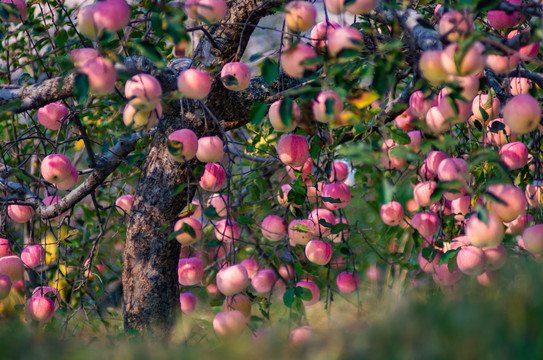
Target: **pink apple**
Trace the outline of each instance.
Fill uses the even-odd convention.
[[[412,108],[408,108],[394,119],[393,121],[395,126],[407,132],[413,129],[414,129],[414,123],[417,118],[412,114],[411,109]]]
[[[505,224],[507,227],[506,233],[508,234],[517,235],[521,235],[524,230],[528,225],[534,221],[533,215],[529,214],[525,214],[520,216],[514,220]]]
[[[430,211],[425,213],[418,213],[413,216],[411,225],[424,237],[429,237],[435,235],[439,230],[441,223],[439,217],[435,213]]]
[[[80,72],[87,75],[90,89],[93,92],[98,95],[105,95],[113,93],[115,90],[115,83],[117,79],[117,73],[112,62],[109,60],[102,57],[96,57],[98,58],[91,59],[85,62],[80,68]]]
[[[59,291],[57,288],[48,286],[39,286],[41,287],[36,287],[32,292],[32,297],[44,297],[51,298],[54,302],[54,308],[55,312],[60,306],[61,302],[61,296]],[[48,294],[50,295],[45,295]]]
[[[247,324],[250,320],[251,316],[251,310],[252,304],[251,299],[246,295],[242,294],[238,294],[231,297],[226,297],[223,302],[222,309],[224,311],[228,311],[237,310],[241,312],[245,317]]]
[[[499,118],[493,120],[489,122],[485,134],[487,142],[496,146],[502,146],[506,144],[511,141],[515,141],[517,137],[517,134],[511,131],[510,127],[504,123],[503,119]],[[490,130],[496,127],[497,123],[505,125],[504,126],[503,130],[498,130],[497,132]]]
[[[197,301],[197,299],[195,295],[189,292],[184,292],[186,293],[180,293],[179,297],[180,303],[180,307],[183,314],[188,315],[192,314],[194,311],[196,307]]]
[[[208,200],[207,205],[209,207],[213,207],[218,216],[222,218],[227,216],[229,204],[230,204],[229,196],[216,193],[217,194],[212,194]]]
[[[432,275],[433,280],[440,286],[451,286],[455,284],[458,280],[461,274],[459,270],[455,270],[451,272],[449,271],[447,262],[436,267]]]
[[[198,20],[202,20],[208,23],[215,23],[220,21],[225,18],[227,11],[227,5],[225,0],[187,0],[185,3],[185,13],[193,19]]]
[[[511,142],[513,143],[506,144],[501,147],[499,153],[501,161],[506,165],[509,170],[516,170],[524,167],[528,162],[528,150],[525,144],[521,142]]]
[[[332,183],[324,186],[321,193],[321,197],[323,198],[323,203],[328,209],[332,210],[336,210],[341,208],[345,208],[349,203],[351,199],[351,192],[349,186],[343,183]],[[326,198],[334,199],[336,201],[330,201]]]
[[[125,0],[107,0],[102,2],[98,2],[94,5],[93,12],[93,18],[96,28],[108,30],[112,32],[117,32],[129,24],[130,20],[130,8]]]
[[[317,12],[313,4],[305,1],[290,1],[285,7],[285,22],[289,30],[297,33],[306,31],[312,28],[315,23],[317,16]]]
[[[313,263],[319,265],[325,265],[329,263],[332,255],[332,249],[331,245],[327,242],[320,240],[310,240],[305,246],[305,253],[308,260]]]
[[[215,227],[215,235],[218,241],[230,242],[239,240],[240,234],[240,229],[239,225],[236,221],[227,219],[223,219],[216,222]]]
[[[41,265],[45,262],[45,254],[46,256],[45,249],[40,245],[31,245],[25,248],[24,248],[21,254],[21,259],[26,266],[33,269]]]
[[[95,6],[94,5],[88,5],[80,8],[77,18],[78,22],[78,29],[81,34],[88,38],[92,40],[96,40],[98,36],[98,30],[96,27],[94,20],[94,10]]]
[[[504,202],[505,204],[498,202],[493,199],[490,200],[488,206],[491,212],[492,212],[500,219],[505,222],[513,221],[515,219],[526,212],[527,202],[524,192],[514,185],[506,184],[495,184],[487,187],[487,192]]]
[[[340,55],[343,50],[351,49],[356,50],[361,50],[364,45],[364,39],[360,31],[352,27],[340,27],[332,32],[328,40],[328,50],[331,56],[334,57]]]
[[[481,121],[486,121],[497,118],[499,114],[501,108],[501,104],[498,98],[495,96],[491,98],[488,94],[482,94],[477,96],[473,99],[472,106],[473,116],[474,114],[475,118]],[[484,115],[481,109],[482,109],[485,113]]]
[[[19,223],[25,223],[29,221],[32,217],[34,213],[34,210],[29,206],[12,204],[7,206],[7,213],[11,220],[12,219],[14,222]]]
[[[204,272],[202,261],[196,257],[192,257],[190,258],[184,258],[179,260],[178,265],[178,280],[181,285],[186,286],[192,286],[198,284],[202,280]]]
[[[384,154],[382,155],[381,162],[387,170],[391,169],[395,169],[399,170],[404,168],[408,165],[406,159],[395,156],[391,154],[391,151],[398,146],[392,139],[386,139],[381,146],[382,151],[383,150]]]
[[[251,73],[250,69],[246,64],[239,62],[231,62],[224,65],[221,71],[221,79],[223,83],[226,88],[235,91],[240,91],[245,90],[249,86],[251,79]]]
[[[304,43],[300,42],[294,46],[286,48],[281,54],[280,60],[283,71],[289,76],[297,78],[302,78],[305,71],[315,71],[317,67],[317,64],[310,65],[306,65],[303,63],[318,56],[314,48]]]
[[[63,181],[60,182],[56,184],[56,185],[59,190],[68,190],[74,187],[77,183],[79,178],[79,174],[77,169],[76,167],[72,165],[71,168],[69,177]]]
[[[204,100],[202,99],[206,98],[211,91],[212,85],[212,81],[210,75],[206,72],[194,69],[187,69],[180,74],[177,81],[178,91],[179,89],[180,93],[191,99]]]
[[[71,172],[72,166],[70,159],[66,156],[61,154],[52,154],[47,156],[42,160],[41,167],[41,173],[44,179],[49,182],[55,184],[61,182],[65,180],[69,177]]]
[[[277,144],[277,151],[280,159],[285,165],[289,165],[294,167],[303,166],[309,157],[309,145],[307,140],[304,136],[298,135],[288,134],[290,135],[283,135],[279,140]]]
[[[206,136],[198,139],[197,149],[196,156],[199,161],[204,162],[218,162],[222,159],[223,155],[223,150],[224,144],[222,140],[217,136]]]
[[[531,208],[538,208],[542,206],[543,202],[542,190],[542,186],[541,185],[531,184],[526,184],[525,194],[528,204]]]
[[[491,54],[487,55],[486,66],[492,70],[495,74],[504,75],[509,73],[516,68],[520,61],[520,57],[517,52],[516,54],[503,55]]]
[[[430,82],[433,85],[438,85],[442,83],[448,79],[449,73],[445,70],[442,59],[443,57],[443,50],[425,50],[421,55],[419,59],[419,70],[423,78]]]
[[[415,187],[413,191],[413,195],[416,202],[422,207],[426,207],[435,203],[440,199],[431,200],[431,197],[437,186],[437,184],[433,181],[427,181],[425,182],[418,183]]]
[[[269,269],[263,269],[258,272],[251,280],[251,284],[257,293],[261,294],[265,294],[270,292],[274,285],[277,280],[277,276],[273,270]]]
[[[294,130],[297,126],[298,122],[301,117],[301,111],[299,106],[296,102],[292,101],[292,108],[290,114],[291,123],[287,126],[281,117],[280,111],[282,100],[276,100],[270,107],[268,111],[268,117],[271,124],[273,128],[279,132],[289,132]]]
[[[441,162],[449,157],[444,153],[440,151],[433,151],[428,154],[428,155],[426,159],[425,158],[424,163],[426,166],[426,170],[431,174],[431,178],[435,178],[437,176],[438,168]]]
[[[460,12],[455,10],[446,12],[442,15],[439,21],[438,26],[438,33],[447,40],[452,42],[456,41],[460,38],[466,33],[473,31],[474,27],[473,20],[469,14]]]
[[[490,26],[497,30],[501,30],[513,27],[517,25],[522,19],[522,15],[521,15],[516,11],[509,13],[503,10],[489,10],[487,13],[487,20]],[[505,0],[505,2],[510,4],[517,5],[521,4],[521,0]]]
[[[322,219],[327,223],[332,225],[332,226],[336,223],[336,219],[333,213],[329,210],[322,208],[316,208],[310,213],[308,218],[312,223],[311,229],[315,237],[325,237],[330,234],[331,228],[324,225],[320,223]]]
[[[437,252],[434,256],[434,257],[430,259],[430,261],[426,259],[422,256],[422,251],[419,253],[418,258],[418,263],[420,267],[423,272],[432,273],[436,270],[434,269],[439,266],[439,260],[441,256],[443,253],[439,250],[437,250]]]
[[[5,256],[0,259],[0,274],[7,274],[10,278],[13,283],[18,281],[23,278],[24,270],[24,264],[20,257],[13,255]]]
[[[278,241],[284,237],[286,233],[286,228],[282,218],[278,216],[274,215],[269,215],[263,220],[261,228],[263,236],[267,239],[271,241]]]
[[[459,48],[458,44],[454,43],[449,45],[443,50],[442,59],[442,65],[446,72],[451,75],[458,75],[462,76],[469,75],[475,75],[484,69],[486,57],[483,54],[485,48],[483,44],[479,42],[475,42],[465,53],[461,53],[461,49]],[[463,55],[457,63],[456,57]]]
[[[328,237],[335,243],[340,243],[344,240],[347,240],[349,237],[351,232],[352,231],[348,228],[336,234],[332,234]],[[336,219],[336,225],[339,224],[343,224],[350,225],[350,224],[347,219],[343,218],[338,218],[340,219]]]
[[[526,250],[533,254],[543,254],[543,224],[539,224],[526,228],[523,233],[522,236]]]
[[[320,22],[314,26],[311,32],[310,36],[312,40],[312,43],[314,47],[320,50],[324,49],[328,44],[328,39],[333,31],[341,27],[337,22],[331,21],[324,21]]]
[[[55,311],[55,307],[53,301],[47,298],[43,297],[32,297],[29,301],[27,305],[27,313],[32,320],[37,321],[44,323],[49,322],[52,318]]]
[[[176,236],[176,240],[181,244],[186,246],[191,245],[197,242],[201,239],[202,235],[202,225],[198,220],[188,217],[177,220],[175,224],[174,229],[175,232],[181,232]],[[187,226],[192,229],[193,235],[188,229],[185,233],[184,227]]]
[[[9,240],[8,239],[0,238],[0,258],[2,258],[11,255],[10,244]]]
[[[349,272],[341,272],[336,279],[336,284],[340,293],[347,294],[352,293],[358,289],[360,282],[360,278],[357,273]]]
[[[345,162],[341,161],[334,161],[331,166],[331,174],[329,180],[331,182],[344,182],[347,178],[349,174],[349,168],[347,164]]]
[[[486,217],[487,223],[484,222],[475,214],[470,217],[465,228],[465,233],[470,243],[475,246],[480,247],[491,247],[499,245],[502,241],[504,236],[504,230],[502,222],[491,212],[487,212]]]
[[[18,11],[18,15],[12,14],[9,15],[8,21],[13,23],[18,24],[27,19],[27,12],[28,14],[27,8],[26,1],[22,0],[1,0],[0,2],[3,3],[11,5],[15,5]]]
[[[513,132],[520,134],[526,134],[531,132],[536,129],[541,119],[541,108],[537,100],[529,94],[521,94],[516,96],[515,96],[507,102],[503,109],[503,121],[509,126]]]
[[[226,178],[226,173],[224,169],[220,164],[212,163],[207,163],[205,166],[204,172],[200,179],[199,184],[203,189],[211,192],[215,192],[221,190],[225,186]]]
[[[322,123],[328,123],[332,121],[343,109],[343,102],[341,98],[335,91],[331,90],[327,90],[319,93],[315,99],[312,104],[312,108],[313,114],[316,120]]]
[[[302,245],[306,245],[313,237],[312,229],[314,225],[311,220],[303,219],[293,220],[289,223],[288,230],[288,236],[290,244],[294,246],[298,244]],[[297,229],[299,228],[299,230],[294,230]]]
[[[457,260],[458,269],[463,273],[470,276],[477,275],[481,274],[485,268],[486,262],[485,254],[483,250],[474,246],[465,246],[460,249],[457,255],[456,262]]]
[[[409,110],[412,115],[419,118],[424,117],[430,108],[437,105],[437,100],[433,97],[427,99],[422,91],[419,90],[412,93],[409,100]]]
[[[449,78],[450,82],[458,83],[458,86],[462,89],[460,94],[464,100],[468,101],[468,102],[473,100],[477,94],[479,90],[480,81],[478,75],[466,76],[458,76],[450,75]]]
[[[125,97],[129,100],[130,104],[140,111],[151,111],[156,108],[160,101],[162,94],[162,88],[158,80],[153,76],[145,73],[135,75],[125,83]]]
[[[313,336],[313,328],[309,326],[301,326],[290,331],[289,338],[289,343],[293,345],[294,346],[301,346],[309,342]]]
[[[535,58],[538,54],[540,49],[540,45],[539,42],[535,42],[521,47],[520,46],[519,51],[520,59],[524,61],[529,61]],[[510,32],[509,32],[507,36],[507,39],[512,39],[517,36],[518,36],[519,32],[518,30],[514,30]],[[529,32],[529,29],[525,29],[527,30],[521,31],[521,33],[525,33]]]
[[[494,278],[495,276],[493,271],[488,270],[484,272],[477,276],[477,281],[480,285],[485,286],[491,286],[493,284]]]
[[[51,130],[55,131],[59,130],[62,124],[61,120],[68,116],[68,109],[60,102],[55,102],[46,105],[38,109],[38,122],[45,127]]]
[[[240,262],[240,266],[241,264],[247,271],[249,279],[252,279],[258,272],[259,265],[256,259],[245,259]]]
[[[402,205],[398,202],[392,201],[382,205],[380,211],[381,218],[384,223],[390,226],[395,226],[399,224],[403,219],[404,215],[404,211]]]
[[[249,280],[247,270],[243,266],[239,264],[228,266],[223,268],[217,273],[216,278],[216,283],[219,290],[223,295],[228,296],[232,296],[238,293],[243,291],[249,285]]]
[[[197,136],[192,130],[188,129],[180,129],[172,132],[168,137],[168,149],[172,157],[175,161],[182,162],[193,159],[196,155],[199,142]]]
[[[440,181],[459,181],[464,184],[466,184],[468,180],[469,167],[466,161],[460,158],[448,158],[441,161],[438,167],[437,172],[438,177]],[[462,196],[461,193],[458,197]]]
[[[346,10],[350,13],[354,15],[363,15],[368,14],[375,8],[378,3],[378,0],[355,0],[350,3],[350,4],[346,6]],[[348,1],[343,1],[346,2]]]
[[[0,274],[0,300],[5,298],[8,297],[11,290],[12,284],[11,280],[9,276],[5,274]]]
[[[237,310],[232,311],[218,312],[215,316],[213,320],[213,328],[216,334],[221,337],[238,337],[244,330],[246,326],[246,321],[245,317],[241,312]]]
[[[115,205],[117,209],[121,215],[128,214],[130,214],[131,208],[132,207],[134,198],[133,195],[127,194],[129,195],[123,195],[116,199]]]
[[[502,243],[498,245],[493,247],[487,247],[482,249],[484,252],[486,260],[486,269],[491,270],[497,270],[503,267],[507,260],[507,252]]]
[[[306,288],[310,290],[312,295],[312,299],[310,300],[302,300],[302,301],[306,306],[310,306],[316,304],[319,300],[320,295],[320,291],[318,287],[313,281],[308,280],[304,280],[297,283],[296,282],[296,287],[301,287]]]
[[[469,196],[462,196],[460,197],[452,200],[451,203],[451,212],[455,214],[456,214],[454,218],[459,221],[463,221],[468,213],[471,212],[472,207],[471,206],[471,197]]]
[[[142,110],[138,111],[135,107],[130,104],[126,105],[123,111],[123,121],[126,126],[130,127],[134,127],[134,130],[140,130],[146,127],[150,128],[157,124],[159,118],[163,115],[162,105],[159,103],[156,108],[150,111],[146,111]]]
[[[75,49],[70,52],[69,55],[70,60],[75,64],[73,65],[77,68],[81,67],[86,61],[96,58],[100,56],[100,52],[96,49],[92,48],[81,48],[79,49]],[[80,11],[80,14],[83,9],[83,7]]]
[[[313,169],[314,166],[313,161],[309,156],[307,160],[306,160],[302,166],[292,167],[293,166],[288,166],[286,167],[287,173],[291,178],[291,179],[296,180],[298,176],[301,176],[303,180],[309,179],[308,178],[308,176],[312,173]]]
[[[532,86],[532,81],[529,79],[522,77],[511,77],[509,80],[509,85],[511,93],[514,96],[522,94],[528,94],[530,89]]]

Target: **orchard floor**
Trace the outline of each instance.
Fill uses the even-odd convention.
[[[444,358],[467,359],[543,359],[543,265],[524,258],[515,258],[499,271],[493,287],[482,287],[472,278],[464,277],[454,289],[440,290],[425,280],[414,290],[404,290],[399,298],[385,284],[368,286],[360,291],[360,311],[355,307],[359,297],[336,298],[329,314],[320,305],[307,311],[307,321],[316,329],[314,338],[304,346],[292,346],[287,343],[288,327],[277,323],[265,342],[253,343],[249,329],[240,337],[219,340],[210,329],[210,322],[202,314],[183,318],[176,328],[172,341],[167,344],[127,337],[122,334],[119,319],[110,322],[111,328],[106,330],[81,319],[72,319],[64,330],[62,318],[57,314],[55,320],[43,328],[28,327],[16,318],[0,320],[0,359],[121,359],[303,359],[439,359]]]

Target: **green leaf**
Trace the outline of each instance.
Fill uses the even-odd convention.
[[[278,73],[278,66],[276,62],[269,58],[266,58],[262,63],[261,67],[261,71],[263,79],[268,83],[270,83],[277,79]]]
[[[407,145],[411,143],[411,139],[408,135],[408,134],[401,130],[394,127],[392,127],[391,129],[390,127],[391,136],[392,140],[399,145]]]
[[[292,305],[294,301],[295,295],[295,290],[292,288],[287,288],[283,296],[283,301],[286,306],[290,308]]]
[[[251,107],[249,112],[249,116],[248,118],[251,124],[256,125],[260,124],[261,122],[265,117],[268,110],[268,105],[264,102],[260,101],[256,101]]]
[[[221,80],[226,87],[239,85],[238,84],[238,81],[236,77],[232,75],[228,75],[221,77]]]
[[[319,224],[325,227],[330,228],[332,228],[336,225],[327,222],[325,219],[320,219],[319,222]]]
[[[309,228],[305,225],[301,224],[296,224],[296,225],[288,229],[291,230],[303,233],[309,233],[311,232]]]
[[[339,223],[335,225],[334,225],[331,230],[331,234],[338,234],[350,228],[350,225],[343,223]]]
[[[194,229],[188,224],[186,223],[184,223],[181,228],[180,231],[182,233],[188,233],[192,238],[196,238],[196,233]]]
[[[285,99],[281,101],[279,111],[280,117],[285,126],[287,127],[292,123],[293,101],[289,98],[285,98]]]
[[[241,224],[250,225],[255,223],[255,220],[252,218],[245,216],[240,216],[236,218],[236,221]]]
[[[441,256],[438,263],[440,265],[444,264],[449,262],[450,259],[456,259],[456,256],[460,248],[456,248],[458,249],[450,250],[449,250],[443,254]]]
[[[313,299],[313,295],[310,289],[304,287],[299,286],[295,288],[295,295],[305,301],[310,301]]]
[[[219,217],[216,211],[216,209],[212,206],[208,206],[203,210],[203,214],[210,219],[215,219]]]
[[[148,41],[144,41],[138,40],[134,43],[134,47],[139,51],[145,56],[155,63],[155,65],[161,64],[165,63],[161,53],[157,50],[156,44],[154,44]]]
[[[79,104],[85,104],[88,98],[89,86],[88,76],[85,74],[79,74],[76,76],[75,83],[74,94],[78,100]]]
[[[321,197],[322,201],[330,203],[340,203],[343,202],[339,199],[334,198],[330,197]]]
[[[422,249],[422,257],[426,260],[430,262],[432,261],[439,252],[438,250],[432,247],[427,247]]]
[[[168,150],[172,156],[177,157],[178,157],[182,154],[183,150],[183,143],[181,142],[170,140],[172,141],[168,141]]]

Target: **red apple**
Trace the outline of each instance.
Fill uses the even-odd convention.
[[[8,239],[0,238],[0,258],[2,258],[11,255],[10,244],[9,240]]]
[[[286,125],[281,116],[280,112],[282,100],[276,100],[270,107],[268,113],[268,117],[271,124],[274,129],[279,132],[289,132],[294,130],[297,126],[298,122],[301,117],[301,111],[297,103],[293,101],[291,102],[292,108],[290,114],[290,124]]]
[[[159,82],[155,77],[148,74],[137,74],[127,81],[125,85],[125,97],[130,101],[128,102],[139,111],[151,111],[156,108],[160,101],[162,94],[162,88]]]
[[[507,102],[503,109],[503,121],[509,126],[513,132],[520,134],[526,134],[531,132],[536,129],[541,119],[541,108],[537,100],[530,95],[526,94],[522,94],[515,96]]]
[[[306,288],[310,290],[312,295],[312,299],[310,300],[302,300],[303,304],[307,306],[310,306],[316,304],[319,300],[320,295],[320,291],[318,287],[313,281],[308,280],[304,280],[297,283],[296,282],[296,287],[301,287]]]
[[[60,190],[68,190],[72,188],[77,184],[79,177],[78,171],[75,166],[72,165],[71,168],[69,177],[63,181],[60,182],[56,184],[57,188]]]
[[[188,217],[177,220],[175,224],[174,229],[175,232],[181,232],[176,236],[176,240],[181,244],[185,246],[194,244],[200,240],[202,236],[202,225],[198,220]],[[185,232],[183,228],[186,226],[191,227],[193,234],[188,230]]]
[[[199,184],[203,189],[211,192],[215,192],[221,190],[225,186],[226,178],[226,173],[224,169],[220,164],[212,163],[207,163],[205,166],[204,172],[200,179]]]
[[[93,92],[98,95],[105,95],[113,93],[115,90],[115,83],[117,79],[117,73],[112,62],[109,60],[102,57],[96,57],[85,62],[80,68],[80,72],[87,75],[90,89]]]
[[[435,213],[430,211],[425,213],[418,213],[413,216],[411,225],[424,237],[429,237],[435,235],[439,230],[441,222],[440,222],[439,218]]]
[[[499,219],[505,222],[513,221],[515,219],[526,212],[527,202],[524,192],[514,185],[506,184],[495,184],[487,187],[487,192],[504,202],[505,204],[493,200],[492,198],[489,202],[488,206],[490,211],[494,213]]]
[[[485,254],[483,250],[474,246],[466,246],[461,248],[457,254],[457,258],[456,259],[459,270],[463,273],[470,276],[477,275],[481,274],[485,268],[486,262]]]
[[[402,205],[398,202],[392,201],[381,206],[380,212],[382,221],[386,224],[390,226],[395,226],[399,224],[403,219],[404,215],[404,211]]]
[[[274,215],[269,215],[263,220],[261,228],[263,236],[267,239],[271,241],[278,241],[284,237],[286,233],[286,228],[282,218],[278,216]]]
[[[431,197],[438,184],[433,181],[427,181],[423,182],[417,184],[413,191],[413,195],[416,202],[422,207],[426,207],[435,203],[440,199],[431,200]]]
[[[497,30],[501,30],[513,27],[517,25],[522,19],[522,15],[521,15],[516,11],[509,13],[503,10],[489,10],[487,13],[487,20],[490,26]],[[505,0],[505,2],[510,4],[517,5],[521,5],[521,0]]]
[[[191,18],[197,20],[202,20],[209,23],[215,23],[220,21],[226,16],[227,10],[227,5],[225,0],[187,0],[185,3],[185,13]]]
[[[306,31],[312,28],[315,23],[317,16],[317,12],[313,4],[305,1],[290,1],[285,7],[285,21],[287,26],[289,30],[297,33]]]
[[[21,259],[26,266],[33,269],[41,265],[45,262],[45,249],[40,245],[31,245],[25,248],[24,248],[21,254]]]
[[[269,269],[263,269],[258,272],[251,280],[251,284],[257,293],[261,294],[265,294],[270,292],[274,285],[277,280],[277,276],[273,270]]]
[[[179,260],[178,265],[178,280],[181,285],[186,286],[192,286],[198,284],[202,280],[204,272],[202,261],[196,257],[192,257],[190,258],[184,258]]]
[[[206,136],[198,139],[197,149],[196,156],[199,161],[204,162],[219,162],[222,158],[224,153],[223,150],[224,144],[222,140],[217,136]]]
[[[60,102],[55,102],[46,105],[38,109],[38,122],[45,127],[51,130],[55,131],[59,130],[62,124],[61,120],[69,115],[68,109]]]
[[[358,289],[360,282],[360,278],[357,273],[349,272],[341,272],[336,279],[336,284],[340,293],[348,294],[352,293]]]
[[[303,166],[309,157],[309,145],[307,140],[304,136],[298,135],[288,134],[290,135],[283,135],[277,143],[277,151],[280,159],[285,165],[289,165],[294,167]]]
[[[65,180],[69,177],[71,172],[72,166],[70,159],[66,156],[61,154],[51,154],[44,158],[41,164],[41,173],[44,179],[49,182],[55,184],[61,182]]]
[[[258,272],[259,265],[256,259],[245,259],[240,262],[240,266],[241,264],[247,271],[249,279],[252,279]]]
[[[524,167],[528,162],[528,150],[525,144],[521,142],[511,142],[513,143],[506,144],[501,147],[499,153],[501,161],[506,165],[509,170],[516,170]]]
[[[216,283],[219,290],[223,295],[228,296],[232,296],[244,290],[249,285],[249,280],[247,270],[243,266],[239,264],[228,266],[223,268],[217,273],[216,278]]]
[[[20,257],[13,255],[5,256],[0,259],[0,274],[7,274],[10,278],[13,283],[18,281],[23,278],[24,270],[24,264]]]
[[[315,71],[317,64],[309,65],[302,64],[307,61],[318,56],[314,48],[304,43],[300,42],[294,46],[286,48],[281,54],[280,61],[283,71],[289,76],[297,78],[302,78],[305,71]]]
[[[424,117],[430,108],[437,105],[437,99],[432,96],[431,98],[427,99],[422,91],[419,90],[412,93],[409,100],[409,110],[412,115],[419,118]]]
[[[34,210],[29,206],[12,204],[7,206],[7,213],[8,215],[14,222],[19,223],[25,223],[29,221],[32,217],[34,213]]]
[[[303,181],[304,180],[308,179],[308,176],[312,173],[313,169],[314,166],[313,161],[309,156],[308,158],[304,163],[302,166],[295,167],[289,166],[286,167],[287,173],[293,180],[296,180],[298,175],[302,177]]]
[[[239,240],[240,234],[240,229],[239,225],[236,221],[227,219],[223,219],[218,221],[215,225],[215,235],[218,241],[230,242]]]
[[[133,195],[127,194],[129,195],[123,195],[116,199],[115,205],[117,209],[121,215],[128,214],[130,214],[131,208],[133,204]]]
[[[364,45],[364,39],[360,31],[352,27],[340,27],[332,32],[328,39],[328,50],[331,56],[334,57],[340,55],[343,50],[351,49],[356,50],[361,50]]]
[[[491,212],[487,212],[486,217],[486,223],[483,221],[475,214],[470,217],[465,228],[465,233],[470,243],[477,247],[491,247],[499,245],[502,241],[504,236],[504,231],[502,222]]]
[[[320,224],[321,220],[333,226],[336,222],[336,219],[333,213],[329,210],[322,208],[315,208],[309,215],[308,219],[313,223],[311,229],[315,237],[326,237],[330,234],[331,228],[322,224]]]
[[[207,205],[208,207],[212,207],[216,210],[215,211],[219,217],[226,217],[228,212],[228,208],[230,203],[229,197],[226,195],[224,195],[216,193],[217,194],[212,194],[208,200]]]
[[[180,74],[177,80],[178,89],[180,93],[191,99],[195,99],[200,100],[206,98],[211,91],[212,85],[212,81],[210,75],[206,72],[194,69],[187,69]]]
[[[39,286],[41,287],[36,287],[32,292],[32,297],[44,297],[51,298],[54,302],[54,309],[55,311],[60,307],[61,303],[61,296],[59,291],[57,288],[48,286]],[[47,293],[51,293],[51,294],[46,296]]]
[[[409,108],[403,112],[394,119],[394,125],[399,128],[407,132],[413,129],[414,129],[414,124],[413,124],[417,118],[412,114],[411,109],[412,108]]]
[[[519,63],[520,57],[517,52],[513,54],[505,55],[491,54],[487,55],[486,66],[492,70],[495,74],[504,75],[509,73],[516,68]]]
[[[333,31],[341,27],[339,24],[333,21],[322,21],[315,25],[312,30],[310,36],[312,40],[312,43],[314,47],[320,50],[324,49],[328,44],[328,39]]]
[[[327,242],[320,240],[310,240],[305,246],[305,252],[306,256],[309,261],[318,265],[325,265],[329,263],[332,255],[332,249],[331,245]]]
[[[180,129],[172,132],[168,137],[168,149],[173,159],[178,162],[184,162],[193,159],[196,155],[199,142],[197,136],[192,130],[188,129]]]
[[[55,310],[53,301],[47,298],[43,297],[32,297],[29,301],[27,305],[27,313],[32,320],[37,321],[44,323],[49,322],[52,318],[54,314]]]
[[[289,224],[288,229],[288,233],[289,243],[293,246],[297,245],[295,244],[306,245],[313,237],[312,230],[314,226],[312,220],[302,219],[297,220],[292,220]],[[295,228],[300,228],[299,230],[295,230]]]
[[[324,186],[321,192],[321,196],[323,200],[323,204],[330,210],[336,210],[341,208],[345,208],[349,203],[351,199],[351,192],[349,186],[343,183],[332,183]],[[333,201],[328,199],[335,199]]]
[[[221,71],[221,79],[223,83],[226,88],[235,91],[240,91],[244,90],[249,87],[251,79],[251,73],[250,69],[246,64],[239,62],[229,62],[224,65]]]
[[[195,295],[189,292],[184,292],[186,293],[180,293],[179,297],[180,303],[180,307],[183,314],[188,315],[189,315],[194,312],[197,303],[197,299]]]
[[[12,284],[11,280],[9,276],[5,274],[0,274],[0,300],[5,298],[8,297],[11,290]]]
[[[94,5],[93,12],[93,18],[95,26],[99,29],[105,29],[113,32],[117,32],[129,24],[130,20],[130,8],[125,0],[105,0],[107,1],[98,2]]]
[[[335,91],[331,90],[327,90],[319,93],[315,99],[312,104],[312,108],[313,114],[316,120],[322,123],[328,123],[332,121],[343,109],[343,102],[341,98]]]

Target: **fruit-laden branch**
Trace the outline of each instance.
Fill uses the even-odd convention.
[[[16,196],[11,199],[17,202],[26,204],[33,207],[40,218],[45,219],[53,218],[71,208],[102,184],[105,180],[135,148],[138,141],[142,138],[152,136],[155,130],[144,133],[132,133],[123,137],[110,149],[97,158],[97,162],[96,166],[84,182],[55,204],[46,206],[40,200],[32,191],[25,186],[19,183],[10,181],[0,178],[0,189],[1,189]]]

